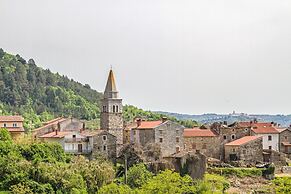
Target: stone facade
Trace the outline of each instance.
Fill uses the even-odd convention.
[[[248,164],[253,165],[257,163],[255,162],[262,162],[263,160],[263,152],[262,141],[262,137],[255,137],[248,141],[241,143],[237,143],[235,142],[240,142],[243,138],[228,144],[225,144],[225,160],[226,162],[235,161],[241,161],[245,163],[243,164]],[[254,136],[250,136],[248,137],[252,137]]]
[[[171,121],[155,121],[153,122],[149,122],[151,126],[150,126],[146,128],[142,128],[143,124],[135,128],[131,128],[131,143],[133,143],[141,147],[146,147],[146,145],[151,144],[158,144],[161,150],[162,157],[169,156],[184,150],[184,143],[183,134],[184,128],[183,126]],[[148,121],[142,121],[146,123]]]
[[[95,135],[90,138],[90,143],[92,146],[92,157],[93,159],[99,156],[102,156],[114,162],[116,161],[116,137],[108,132],[107,131],[103,131]]]
[[[289,155],[291,154],[291,128],[288,128],[280,132],[279,137],[279,151]]]
[[[86,128],[85,127],[85,124],[79,120],[74,118],[64,118],[61,117],[45,122],[43,126],[33,130],[32,133],[33,137],[36,138],[37,138],[48,133],[50,133],[57,130],[60,131],[75,131]]]
[[[220,149],[219,144],[220,146],[220,140],[219,136],[209,137],[185,137],[184,135],[184,140],[185,150],[188,151],[197,151],[203,154],[208,157],[217,158],[215,159],[220,159]]]

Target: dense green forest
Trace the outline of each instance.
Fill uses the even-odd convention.
[[[44,70],[36,65],[33,59],[29,59],[28,62],[19,55],[12,55],[7,53],[0,49],[0,115],[15,114],[20,114],[24,116],[25,120],[25,128],[29,130],[41,126],[41,122],[60,116],[72,116],[76,118],[92,121],[89,126],[97,127],[100,112],[99,105],[102,95],[102,94],[90,88],[88,84],[84,85],[71,79],[66,76],[53,73],[49,69]],[[140,116],[153,121],[159,119],[164,115],[142,110],[132,106],[124,106],[124,115],[125,121],[132,121],[133,117]],[[188,120],[190,121],[179,121],[187,127],[195,125],[198,123]],[[171,120],[176,120],[174,117],[170,117]]]

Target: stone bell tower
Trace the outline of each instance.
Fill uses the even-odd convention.
[[[117,138],[117,147],[120,147],[123,143],[123,126],[122,107],[123,109],[122,103],[122,99],[118,97],[118,92],[116,88],[115,80],[113,70],[111,69],[109,73],[109,74],[106,86],[104,93],[104,96],[102,100],[101,115],[101,119],[100,123],[101,125],[101,129],[106,130]]]

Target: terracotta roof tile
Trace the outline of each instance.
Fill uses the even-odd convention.
[[[23,122],[24,120],[24,118],[22,116],[16,115],[14,116],[0,116],[0,121],[4,122],[6,121],[9,122],[7,121],[14,122],[12,121]]]
[[[239,122],[239,126],[244,127],[252,127],[252,131],[258,134],[275,134],[280,132],[280,130],[279,130],[274,126],[273,125],[271,122],[256,122],[258,123],[252,122]]]
[[[184,129],[184,133],[183,136],[186,137],[213,137],[217,136],[214,132],[208,129],[192,128],[188,129]]]
[[[226,144],[224,145],[227,146],[238,146],[248,143],[257,139],[261,138],[261,136],[246,136],[241,138]]]
[[[44,135],[40,136],[40,138],[62,138],[67,135],[72,133],[73,132],[63,131],[58,131],[57,135],[55,131],[54,132],[48,133]]]
[[[151,129],[156,127],[163,123],[162,121],[141,121],[141,125],[136,128],[141,129]]]

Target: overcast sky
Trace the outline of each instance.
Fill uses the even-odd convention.
[[[37,64],[54,72],[66,75],[82,83],[88,83],[93,88],[99,91],[103,91],[111,63],[115,72],[118,89],[126,104],[131,104],[145,109],[158,110],[195,114],[206,113],[228,113],[234,110],[238,112],[255,113],[291,114],[291,0],[285,0],[128,0],[0,0],[0,47],[13,54],[19,54],[27,59],[33,58]]]

